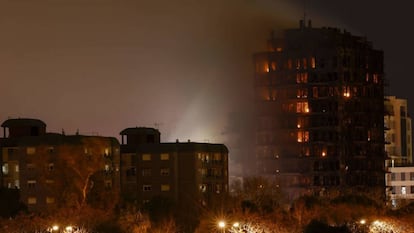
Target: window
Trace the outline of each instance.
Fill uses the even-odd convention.
[[[296,108],[296,112],[299,113],[307,113],[309,112],[308,103],[309,102],[297,102]]]
[[[54,169],[54,163],[49,163],[48,165],[48,169],[49,171],[53,171]]]
[[[37,198],[35,197],[29,197],[28,200],[28,204],[36,204],[37,202]]]
[[[26,150],[27,155],[31,155],[36,153],[36,148],[34,147],[27,147]]]
[[[401,173],[401,181],[405,181],[405,173]]]
[[[45,183],[48,184],[53,184],[54,182],[54,180],[50,179],[46,179]]]
[[[170,169],[168,168],[161,168],[160,171],[160,175],[163,176],[169,176],[170,172]]]
[[[308,142],[309,140],[309,132],[307,131],[298,131],[297,138],[297,142]]]
[[[395,173],[391,173],[391,180],[394,181],[396,180],[396,174]]]
[[[55,203],[55,198],[53,197],[46,197],[46,202],[47,204],[51,204]]]
[[[169,160],[169,154],[167,153],[163,153],[161,154],[160,155],[160,159],[163,160]]]
[[[216,161],[221,161],[222,159],[221,154],[219,153],[215,153],[213,159]]]
[[[129,176],[136,176],[136,168],[134,167],[129,168],[126,172],[126,175]]]
[[[407,193],[406,192],[406,188],[407,187],[403,186],[401,188],[401,193],[402,195],[406,195]]]
[[[170,191],[170,185],[166,184],[162,184],[161,187],[161,191]]]
[[[8,175],[9,171],[9,168],[8,163],[4,163],[2,167],[2,171],[3,175]]]
[[[413,181],[414,179],[414,172],[410,172],[410,180]]]
[[[315,57],[311,57],[311,68],[314,68],[312,69],[316,68],[316,64]]]
[[[145,161],[150,161],[151,159],[151,154],[142,154],[142,160]]]
[[[28,187],[29,188],[35,188],[37,182],[35,181],[37,180],[29,180],[27,181]]]
[[[54,154],[54,147],[50,147],[47,149],[48,153],[52,154],[53,152]]]
[[[151,176],[152,174],[152,170],[149,168],[145,168],[143,169],[142,170],[142,176]]]
[[[106,180],[105,183],[105,188],[107,189],[111,189],[112,187],[112,181],[110,180]]]
[[[110,155],[110,151],[109,148],[105,148],[104,151],[104,156],[109,156]]]
[[[207,190],[207,185],[205,184],[201,184],[199,187],[200,191],[202,192],[206,192]]]
[[[152,190],[152,186],[150,185],[143,185],[143,191],[151,191]]]

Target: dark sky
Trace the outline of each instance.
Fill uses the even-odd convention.
[[[384,51],[386,77],[389,81],[388,93],[409,100],[409,108],[414,101],[414,93],[407,80],[413,76],[411,72],[414,52],[413,22],[410,1],[349,0],[345,1],[318,0],[301,0],[62,0],[0,0],[0,120],[21,117],[42,119],[48,126],[48,131],[59,132],[63,128],[67,134],[74,134],[78,128],[80,133],[119,137],[119,132],[125,128],[138,126],[159,127],[162,134],[162,141],[187,140],[225,143],[227,139],[224,133],[227,124],[229,113],[248,106],[253,75],[252,64],[252,54],[265,48],[267,38],[271,30],[297,27],[305,8],[307,17],[311,19],[314,27],[328,26],[346,30],[356,35],[365,36],[379,49]]]

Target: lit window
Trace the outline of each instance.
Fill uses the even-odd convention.
[[[28,200],[28,204],[36,204],[37,202],[37,198],[35,197],[29,197]]]
[[[5,163],[4,165],[3,163],[2,170],[3,175],[8,175],[9,171],[9,167],[7,163]]]
[[[46,179],[45,183],[48,184],[53,184],[54,182],[54,180],[50,179]]]
[[[169,160],[169,154],[167,153],[163,153],[160,155],[160,159],[163,160]]]
[[[298,131],[297,136],[297,142],[308,142],[309,140],[309,132],[307,131]]]
[[[110,165],[106,164],[105,164],[104,168],[105,172],[109,172],[110,170]]]
[[[373,83],[379,83],[379,75],[377,74],[373,74]]]
[[[17,165],[19,164],[15,165],[15,172],[19,172],[19,165]]]
[[[37,182],[35,181],[37,180],[28,180],[27,183],[29,188],[35,188]]]
[[[199,187],[200,191],[202,192],[206,192],[207,190],[207,185],[205,184],[201,184]]]
[[[272,60],[271,65],[273,71],[277,69],[277,64],[274,60],[273,62]]]
[[[406,192],[406,188],[407,187],[403,186],[401,188],[401,193],[402,195],[406,195],[407,193]]]
[[[15,180],[14,183],[15,184],[15,188],[19,189],[20,188],[20,184],[19,180]]]
[[[142,156],[142,160],[145,161],[150,161],[151,159],[151,154],[143,154]]]
[[[215,153],[213,159],[216,161],[221,161],[222,159],[221,154],[219,153]]]
[[[296,112],[299,113],[308,113],[309,111],[308,102],[297,102],[296,105]]]
[[[351,95],[350,87],[344,87],[343,95],[344,97],[349,98]]]
[[[303,58],[303,68],[306,69],[307,69],[307,59],[305,58]]]
[[[170,191],[170,185],[166,184],[162,184],[161,187],[161,191]]]
[[[26,153],[29,155],[31,155],[36,153],[36,148],[34,147],[27,147],[26,149]]]
[[[152,186],[150,185],[143,185],[143,191],[151,191],[152,190]]]
[[[308,73],[304,72],[306,73],[297,73],[296,76],[296,82],[299,83],[307,83],[308,81]]]
[[[109,156],[110,155],[110,151],[109,148],[105,148],[104,150],[104,154],[105,156]]]
[[[312,69],[316,68],[316,64],[315,57],[312,57],[311,60],[311,68],[314,68]]]
[[[55,198],[51,197],[46,197],[46,202],[47,204],[51,204],[55,203]]]

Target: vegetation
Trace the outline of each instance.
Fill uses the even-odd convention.
[[[297,199],[287,208],[278,204],[283,198],[280,192],[262,178],[248,178],[244,186],[234,187],[232,195],[222,202],[216,203],[213,208],[206,209],[196,205],[178,206],[170,200],[162,197],[154,197],[146,206],[140,206],[130,202],[118,202],[114,204],[98,204],[102,197],[97,196],[91,192],[79,209],[64,207],[57,209],[52,213],[35,214],[27,212],[14,199],[13,210],[6,215],[3,207],[0,222],[0,232],[20,233],[27,232],[41,232],[55,224],[63,226],[72,225],[76,226],[80,233],[110,233],[185,233],[189,232],[204,233],[218,232],[218,220],[226,221],[226,232],[239,232],[244,229],[248,232],[304,233],[368,233],[391,232],[395,233],[414,232],[411,225],[414,220],[414,205],[408,205],[404,208],[397,210],[389,210],[382,206],[370,196],[356,195],[349,192],[333,196],[303,196]],[[16,196],[0,193],[5,197],[11,198]],[[93,174],[89,178],[82,176],[86,179],[95,179]],[[240,224],[232,226],[236,221]]]

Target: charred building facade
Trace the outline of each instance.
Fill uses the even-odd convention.
[[[366,39],[335,28],[312,28],[311,23],[307,27],[302,20],[299,28],[285,30],[282,36],[277,38],[272,34],[268,42],[268,50],[254,54],[255,72],[254,81],[256,106],[255,111],[255,136],[256,143],[255,150],[257,174],[275,180],[277,186],[291,196],[306,193],[320,193],[326,190],[345,188],[363,188],[360,190],[384,190],[384,163],[385,159],[384,144],[384,85],[383,52],[373,48],[372,43]]]

